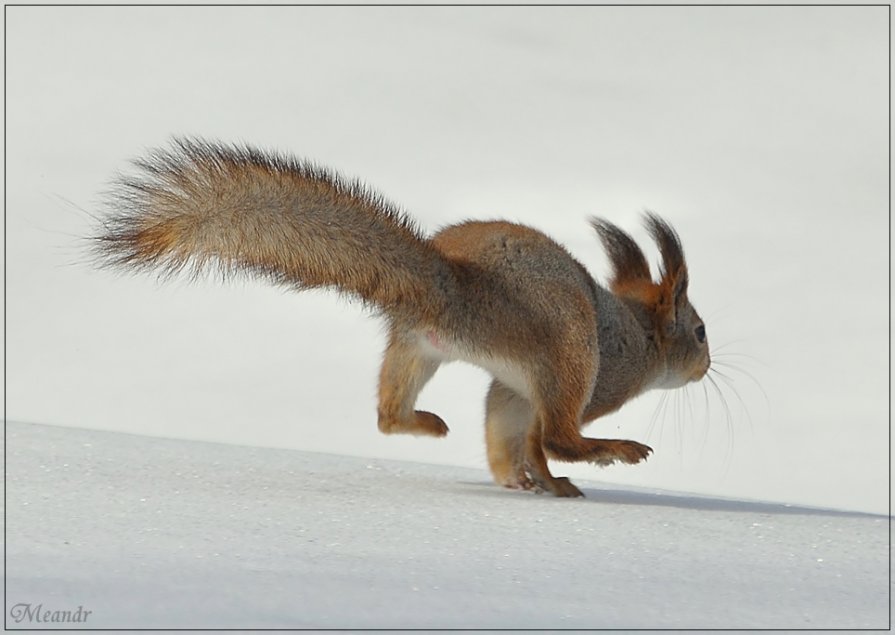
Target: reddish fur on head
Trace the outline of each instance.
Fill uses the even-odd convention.
[[[592,223],[604,244],[612,266],[612,273],[609,283],[611,292],[627,303],[658,346],[664,369],[657,381],[664,387],[677,387],[700,379],[709,368],[710,359],[704,324],[687,297],[688,271],[679,237],[671,226],[654,214],[647,214],[645,220],[646,227],[658,246],[662,260],[658,282],[652,279],[647,261],[634,239],[615,225],[600,219],[593,219]]]
[[[676,309],[686,303],[688,280],[687,268],[680,239],[674,229],[658,216],[648,212],[645,221],[646,227],[657,244],[662,257],[662,265],[658,282],[652,279],[648,262],[641,249],[630,235],[615,225],[602,219],[592,218],[591,222],[602,241],[613,270],[609,283],[611,291],[619,297],[634,300],[648,308],[655,318],[656,325],[660,332],[673,327],[676,320]]]

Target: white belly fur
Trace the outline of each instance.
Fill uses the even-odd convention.
[[[463,361],[484,369],[505,385],[522,396],[530,398],[531,390],[529,377],[521,366],[503,358],[473,353],[463,346],[431,331],[419,333],[420,348],[426,356],[443,362],[458,361]]]

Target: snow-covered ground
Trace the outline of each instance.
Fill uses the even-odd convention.
[[[499,489],[482,470],[177,440],[31,424],[7,424],[7,610],[19,604],[42,604],[45,610],[90,610],[86,622],[65,625],[88,628],[361,628],[365,627],[540,628],[887,628],[889,621],[887,517],[712,498],[579,481],[588,498],[574,501]],[[55,626],[15,621],[7,614],[7,627]]]

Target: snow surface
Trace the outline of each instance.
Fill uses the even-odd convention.
[[[168,439],[31,424],[7,423],[7,608],[24,601],[57,610],[90,609],[87,628],[399,628],[887,628],[889,623],[888,565],[889,527],[887,517],[712,498],[578,481],[588,498],[571,501],[497,488],[482,470]],[[6,627],[38,626],[12,622],[7,612]]]

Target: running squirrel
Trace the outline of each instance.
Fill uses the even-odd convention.
[[[442,363],[460,359],[485,369],[494,377],[487,396],[485,429],[488,460],[495,482],[506,487],[547,491],[564,498],[583,495],[568,478],[552,476],[547,461],[635,464],[646,459],[653,449],[636,441],[586,438],[579,432],[583,425],[615,410],[640,393],[653,388],[676,388],[702,379],[711,364],[705,326],[687,297],[688,273],[680,240],[673,227],[652,213],[644,221],[663,258],[659,280],[654,282],[646,257],[631,236],[605,219],[590,219],[612,263],[608,290],[602,286],[561,246],[535,228],[503,221],[469,221],[446,227],[428,239],[401,209],[361,183],[312,163],[242,145],[224,145],[197,139],[175,139],[167,149],[158,149],[135,161],[136,174],[116,179],[93,244],[101,265],[169,274],[215,270],[225,275],[248,273],[297,290],[326,287],[360,299],[386,316],[390,330],[379,377],[378,427],[385,434],[447,435],[448,427],[437,414],[413,409],[419,392]]]

